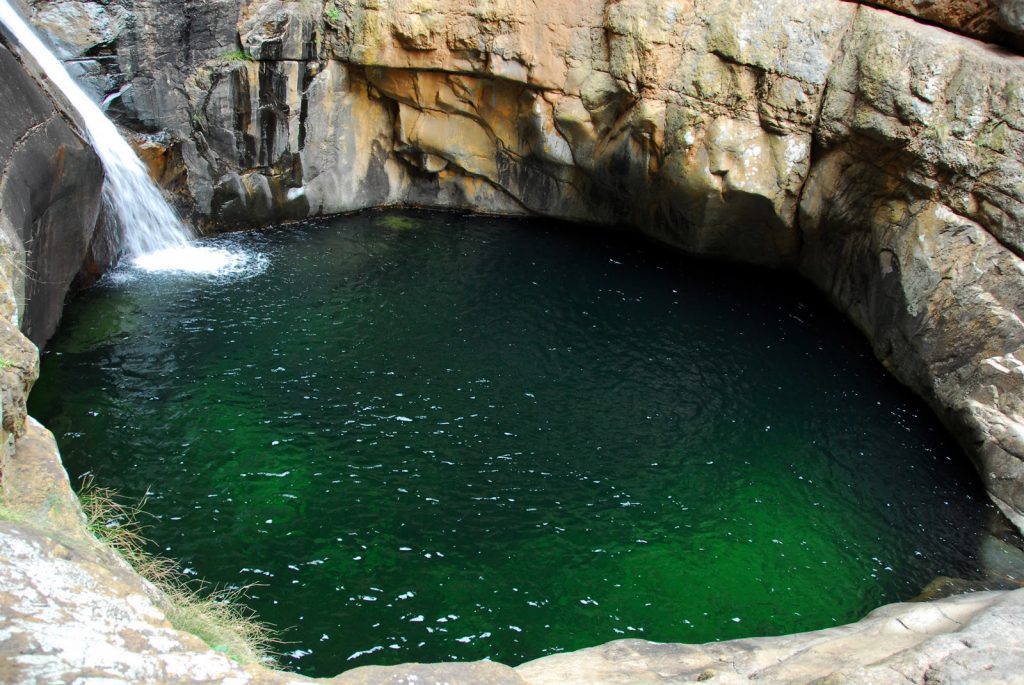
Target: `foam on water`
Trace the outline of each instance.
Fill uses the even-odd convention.
[[[263,272],[270,261],[264,254],[234,246],[217,246],[194,243],[179,247],[168,248],[144,254],[125,261],[116,269],[107,275],[110,280],[117,283],[126,283],[150,276],[191,276],[221,280],[236,280],[250,278]]]
[[[200,274],[233,275],[246,273],[259,260],[257,255],[243,251],[199,245],[185,245],[187,246],[166,248],[137,256],[130,261],[136,267],[147,272],[178,272]]]
[[[29,52],[46,74],[52,84],[58,88],[80,115],[93,147],[103,164],[105,173],[104,198],[117,220],[121,231],[119,248],[133,256],[170,247],[185,245],[192,236],[188,227],[184,225],[163,198],[142,163],[111,121],[73,79],[59,60],[6,0],[0,0],[0,23],[7,27],[24,49]]]
[[[0,21],[41,67],[53,85],[59,89],[80,115],[94,149],[102,161],[105,173],[104,199],[121,229],[117,247],[137,268],[149,272],[176,272],[236,276],[249,270],[253,264],[252,254],[191,244],[192,233],[163,198],[142,163],[114,125],[68,73],[63,64],[49,49],[7,0],[0,0]]]

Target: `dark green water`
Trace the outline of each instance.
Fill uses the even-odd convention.
[[[510,663],[624,637],[695,642],[820,628],[857,619],[880,604],[912,597],[937,574],[970,574],[988,506],[957,449],[929,413],[884,373],[859,334],[797,280],[756,270],[687,261],[653,245],[553,225],[437,214],[368,214],[222,239],[267,257],[264,271],[234,278],[139,275],[108,279],[70,304],[31,399],[31,412],[55,431],[73,479],[88,473],[132,499],[149,492],[150,538],[191,573],[227,586],[260,583],[249,600],[262,618],[284,629],[284,662],[308,674],[328,675],[356,665],[488,657]]]

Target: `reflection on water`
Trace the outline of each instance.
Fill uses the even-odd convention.
[[[32,398],[32,412],[56,431],[69,469],[136,498],[148,491],[154,546],[211,582],[235,586],[257,583],[251,602],[262,618],[283,627],[288,663],[308,674],[328,675],[355,665],[488,657],[510,663],[627,636],[694,642],[819,628],[856,619],[878,604],[912,597],[937,574],[970,574],[987,504],[955,448],[922,406],[887,377],[857,333],[799,284],[776,274],[666,257],[663,249],[604,235],[587,237],[546,223],[407,213],[364,215],[231,237],[226,246],[262,257],[241,279],[138,274],[127,284],[110,279],[70,305]]]

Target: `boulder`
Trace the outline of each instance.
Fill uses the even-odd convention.
[[[994,0],[998,8],[997,21],[1001,27],[1018,37],[1024,37],[1024,3],[1020,0]]]
[[[76,60],[86,56],[93,56],[105,50],[111,50],[127,27],[131,16],[126,8],[116,3],[103,3],[80,0],[63,0],[59,2],[35,2],[32,7],[32,23],[47,34],[56,53],[62,60]]]

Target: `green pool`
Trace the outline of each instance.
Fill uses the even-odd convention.
[[[814,629],[855,620],[879,604],[911,598],[937,575],[970,575],[989,506],[963,457],[932,415],[883,371],[860,335],[802,282],[777,273],[689,260],[647,242],[555,224],[428,213],[370,213],[220,238],[214,243],[250,254],[249,268],[218,277],[117,272],[69,305],[31,398],[31,413],[54,430],[73,479],[87,475],[133,499],[147,494],[154,549],[179,559],[185,572],[228,587],[257,583],[248,602],[282,633],[282,663],[309,675],[330,675],[355,665],[490,658],[509,664],[624,637],[695,642]]]

